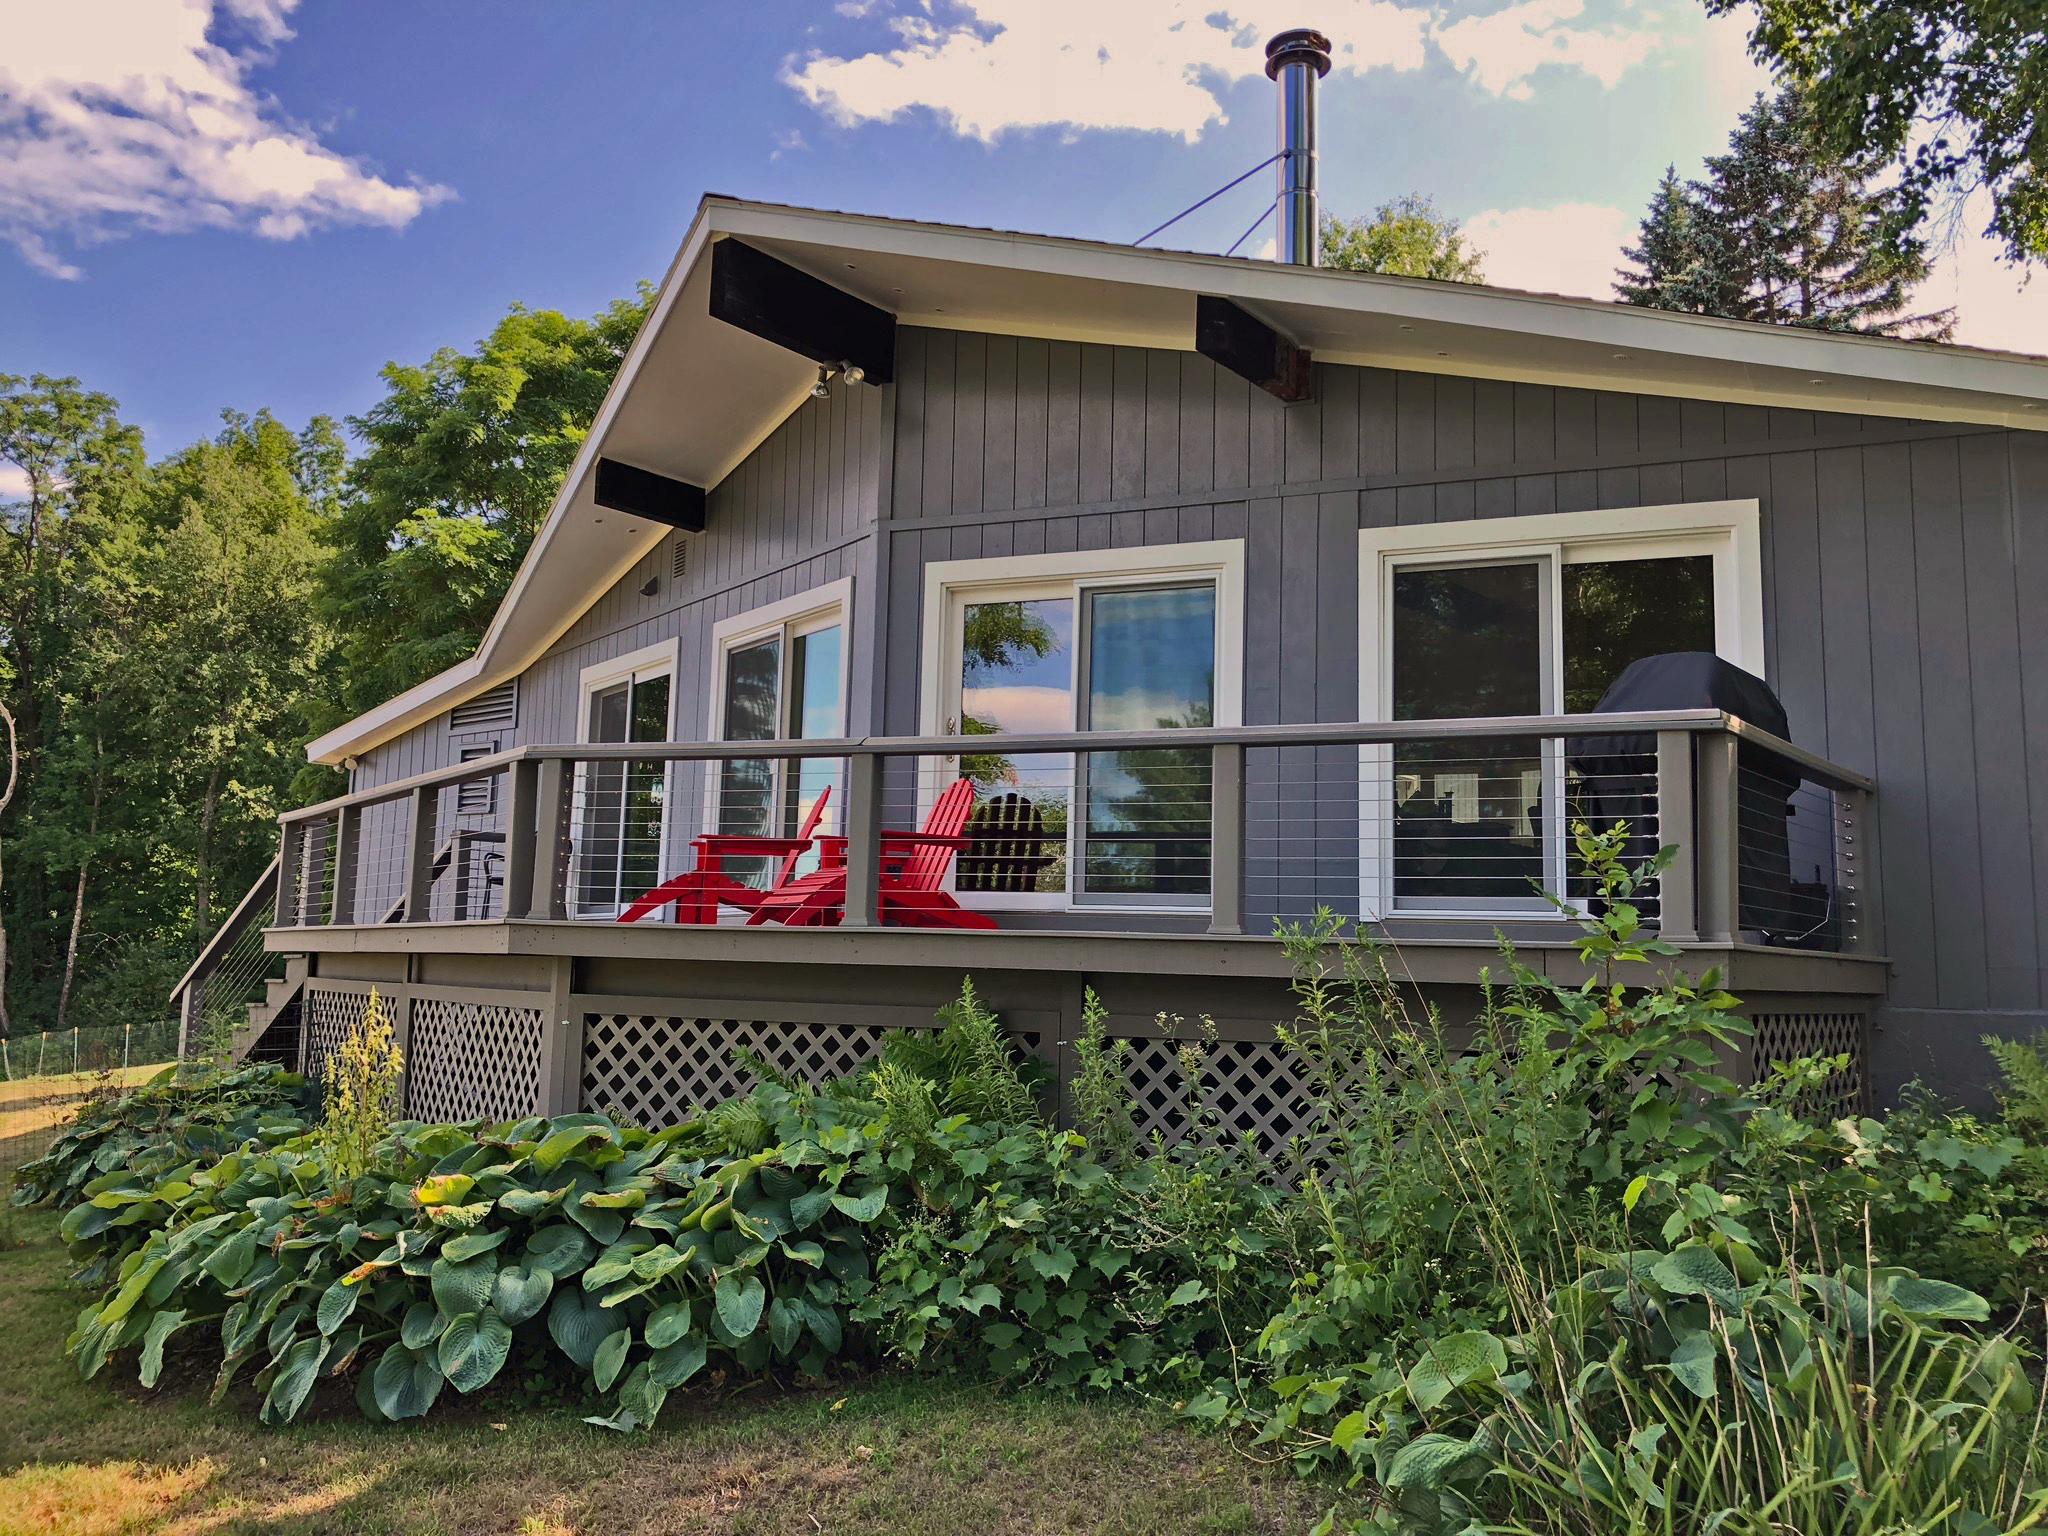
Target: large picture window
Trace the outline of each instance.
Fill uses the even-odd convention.
[[[1762,672],[1755,503],[1722,504],[1564,515],[1442,527],[1369,530],[1362,536],[1362,719],[1441,721],[1593,712],[1617,676],[1641,657],[1704,650]],[[1536,735],[1409,740],[1362,753],[1365,910],[1376,915],[1406,911],[1484,914],[1555,911],[1540,891],[1566,891],[1566,831],[1574,769],[1562,740]]]
[[[934,564],[928,574],[926,729],[977,736],[1200,727],[1239,719],[1241,545],[1229,543]],[[1209,896],[1211,774],[1208,748],[1048,754],[1006,751],[992,738],[988,749],[928,769],[928,794],[958,773],[979,785],[975,848],[960,858],[955,893],[969,904],[993,907],[1090,905],[1206,907]]]

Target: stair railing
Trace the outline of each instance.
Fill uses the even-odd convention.
[[[265,981],[283,972],[284,955],[265,952],[263,930],[274,919],[281,861],[274,857],[213,936],[208,941],[169,995],[179,1021],[179,1060],[187,1060],[199,1043],[198,1037],[209,1011],[241,1009],[265,995]]]

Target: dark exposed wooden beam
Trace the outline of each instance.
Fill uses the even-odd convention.
[[[1289,404],[1310,398],[1310,353],[1235,303],[1219,296],[1197,295],[1196,351]]]
[[[594,498],[599,506],[647,519],[690,532],[702,532],[705,526],[706,493],[702,488],[655,472],[601,457],[597,462]]]
[[[867,383],[880,384],[892,382],[896,323],[894,315],[736,239],[726,238],[713,246],[709,314],[816,362],[836,366],[847,362],[862,369]]]

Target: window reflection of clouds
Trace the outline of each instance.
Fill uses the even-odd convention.
[[[1198,713],[1206,717],[1213,703],[1216,594],[1213,585],[1186,588],[1096,592],[1091,598],[1089,723],[1092,729],[1143,729],[1192,724]]]

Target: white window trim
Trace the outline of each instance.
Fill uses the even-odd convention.
[[[665,740],[673,740],[679,702],[680,639],[674,638],[583,667],[579,673],[577,743],[586,745],[590,740],[590,699],[594,692],[617,683],[666,675],[670,680],[668,715],[664,728]],[[673,795],[665,792],[663,800],[663,822],[658,840],[657,885],[672,874],[670,846]],[[577,816],[571,826],[570,870],[574,871],[581,854],[581,816]],[[577,906],[572,888],[569,902],[579,919],[602,916],[602,909],[593,905],[586,909]],[[580,798],[583,791],[584,767],[578,765],[575,791]],[[672,790],[674,769],[671,763],[663,771]]]
[[[711,673],[706,689],[709,702],[704,741],[722,741],[727,679],[726,659],[730,652],[774,635],[784,636],[830,626],[815,622],[833,616],[841,629],[838,736],[846,735],[852,660],[853,578],[845,577],[718,621],[713,625],[711,637]],[[707,832],[717,829],[718,773],[709,770],[704,774],[703,805],[698,825]],[[843,826],[844,805],[828,812],[821,829]],[[786,644],[781,657],[786,670],[788,650]]]
[[[713,623],[711,637],[712,673],[708,689],[709,703],[705,741],[721,741],[726,682],[725,659],[729,651],[836,612],[842,631],[840,697],[840,732],[844,734],[851,669],[851,620],[853,597],[853,579],[846,577]]]
[[[1391,570],[1402,565],[1433,564],[1458,558],[1554,554],[1562,566],[1593,558],[1651,558],[1704,554],[1714,555],[1716,654],[1758,676],[1765,676],[1760,502],[1754,498],[1360,530],[1359,594],[1360,721],[1379,722],[1391,719],[1392,614],[1386,597]],[[1370,921],[1393,914],[1391,831],[1376,789],[1391,774],[1392,750],[1368,745],[1360,750],[1360,911]],[[1526,919],[1539,915],[1526,910],[1432,912],[1403,907],[1399,916],[1451,915],[1482,920]],[[1553,653],[1548,663],[1561,688],[1562,655]],[[1551,624],[1550,644],[1561,649],[1561,624]]]
[[[1245,541],[1233,539],[1115,549],[1082,550],[929,562],[925,567],[922,639],[920,650],[920,721],[924,735],[946,734],[958,667],[954,617],[965,602],[1004,594],[1065,595],[1082,582],[1092,586],[1149,585],[1178,578],[1213,578],[1216,592],[1215,723],[1221,727],[1242,724],[1243,697]],[[982,910],[1037,910],[1198,915],[1211,909],[1206,905],[1117,904],[1098,900],[1076,901],[1071,888],[1065,893],[972,894],[962,903]],[[936,792],[935,774],[920,771],[919,807],[923,815]],[[1073,818],[1069,815],[1070,871]]]
[[[671,693],[666,731],[669,739],[674,739],[680,647],[679,637],[665,641],[582,668],[579,674],[579,696],[578,743],[589,743],[589,695],[596,690],[621,681],[665,674],[671,678]]]

